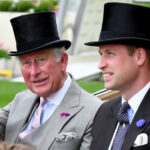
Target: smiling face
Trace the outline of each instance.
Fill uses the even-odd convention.
[[[105,82],[105,87],[108,89],[115,90],[119,90],[123,92],[134,86],[138,86],[134,84],[137,82],[138,75],[139,69],[138,71],[137,57],[133,55],[134,56],[129,56],[127,48],[125,45],[115,44],[109,44],[105,45],[101,45],[100,48],[99,52],[101,56],[98,68],[102,70],[103,77]]]
[[[57,62],[55,56],[52,51],[53,50],[47,49],[43,49],[45,50],[41,50],[34,52],[30,53],[19,56],[19,58],[21,66],[21,70],[25,81],[29,89],[33,92],[39,95],[39,96],[46,97],[57,91],[63,85],[67,75],[66,74],[66,70],[68,59],[68,55],[64,52],[62,53],[62,57],[60,61],[61,62]]]

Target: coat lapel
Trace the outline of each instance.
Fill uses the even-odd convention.
[[[95,135],[95,140],[97,143],[94,144],[94,142],[93,143],[93,147],[95,147],[95,144],[100,149],[104,150],[108,149],[109,146],[114,133],[116,128],[116,126],[118,122],[117,118],[117,114],[120,108],[121,104],[121,97],[119,97],[112,100],[111,100],[108,102],[111,107],[107,107],[107,109],[103,110],[102,108],[102,112],[99,112],[103,115],[98,116],[99,123],[98,120],[94,127],[96,127],[93,132],[96,136],[96,134],[98,135],[99,133],[99,138],[98,136],[96,137]],[[99,141],[103,141],[104,142],[99,142]],[[101,146],[98,146],[99,144]],[[104,104],[105,106],[105,103]],[[98,142],[98,145],[97,144]]]
[[[6,129],[6,135],[5,133],[6,137],[5,136],[6,140],[6,141],[13,142],[15,142],[17,138],[18,140],[18,135],[23,128],[23,127],[29,118],[36,104],[38,99],[38,96],[29,91],[27,91],[27,93],[25,97],[22,97],[21,101],[19,96],[19,99],[15,99],[14,103],[12,103],[11,117],[9,119],[9,123],[8,121],[9,126]]]
[[[34,131],[30,134],[25,137],[25,143],[31,140],[32,140],[33,137],[37,137],[40,136],[40,140],[38,141],[36,141],[36,146],[38,143],[38,147],[39,145],[40,149],[45,150],[49,149],[49,148],[52,144],[54,141],[56,136],[66,124],[70,119],[76,115],[79,111],[83,109],[84,106],[80,106],[80,92],[81,92],[78,86],[74,80],[73,80],[70,87],[67,92],[63,100],[55,111],[49,119],[41,126],[34,132]],[[69,113],[69,116],[62,116],[59,114],[64,113],[62,112]],[[46,138],[46,135],[48,135],[48,138]],[[42,144],[41,142],[42,140]],[[34,146],[34,143],[33,144]]]
[[[125,142],[123,143],[122,150],[129,150],[132,146],[138,134],[139,134],[145,131],[145,130],[150,123],[150,110],[149,112],[150,106],[150,88],[149,90],[145,96],[136,114],[135,115],[135,116],[128,130],[125,138]],[[143,127],[140,128],[136,126],[136,122],[141,119],[143,119],[147,122],[146,123]]]

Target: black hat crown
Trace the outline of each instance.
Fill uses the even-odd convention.
[[[71,43],[70,41],[66,40],[60,40],[58,33],[57,28],[55,13],[53,12],[42,12],[40,13],[35,13],[24,15],[11,19],[11,22],[13,29],[16,41],[17,52],[13,51],[9,52],[9,55],[14,56],[15,56],[31,52],[36,50],[43,49],[49,47],[58,47],[63,46],[67,49],[70,47]]]
[[[102,44],[118,43],[121,44],[130,44],[140,46],[150,47],[150,23],[148,20],[150,17],[150,8],[133,4],[121,3],[113,2],[115,3],[106,3],[104,6],[104,10],[103,21],[99,39],[98,41],[94,41],[86,43],[85,44],[85,45],[94,46],[99,46]]]

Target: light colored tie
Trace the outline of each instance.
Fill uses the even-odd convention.
[[[44,100],[41,100],[40,104],[37,110],[36,111],[32,124],[32,129],[34,129],[38,128],[41,124],[41,117],[43,108],[47,101],[48,100],[42,99]]]
[[[41,117],[43,108],[47,101],[47,100],[44,99],[40,101],[40,104],[35,113],[32,124],[32,128],[30,130],[26,130],[20,133],[19,136],[22,140],[26,135],[27,135],[33,131],[34,129],[38,128],[41,124]]]

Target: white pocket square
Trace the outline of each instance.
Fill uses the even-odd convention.
[[[56,141],[59,142],[66,142],[76,139],[77,136],[76,133],[72,132],[67,132],[69,133],[61,133],[56,136]]]
[[[145,133],[141,133],[143,134],[139,134],[136,139],[133,146],[134,147],[140,146],[148,144],[148,135]]]

